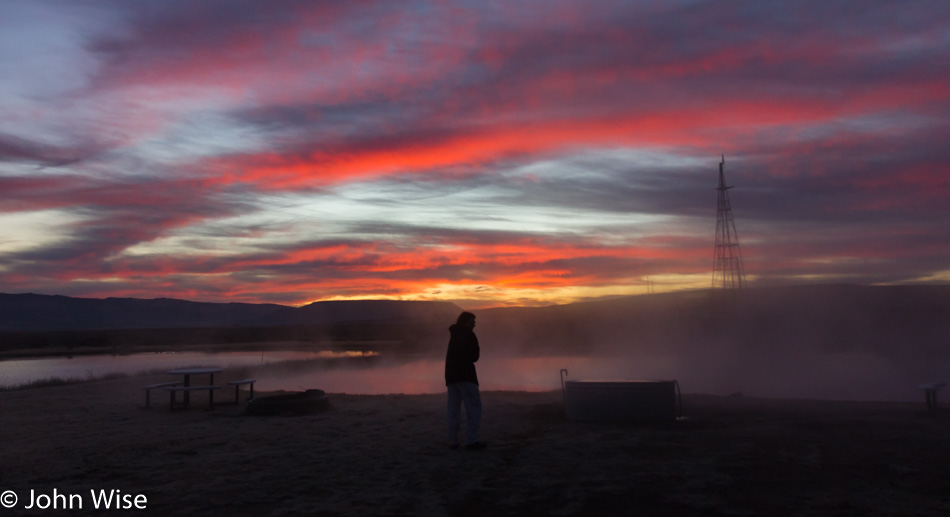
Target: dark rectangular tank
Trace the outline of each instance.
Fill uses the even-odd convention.
[[[644,380],[572,380],[564,382],[564,399],[566,417],[572,420],[596,422],[638,422],[676,420],[677,414],[676,381]]]

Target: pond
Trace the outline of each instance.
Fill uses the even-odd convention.
[[[83,380],[115,374],[135,375],[147,372],[162,372],[176,368],[202,366],[229,368],[246,368],[258,381],[254,389],[260,391],[293,390],[317,388],[336,393],[367,394],[402,393],[406,394],[439,393],[444,392],[443,361],[442,357],[423,357],[394,354],[384,355],[374,351],[352,351],[324,350],[316,351],[172,352],[37,358],[0,361],[0,386],[7,387],[56,378],[62,379]],[[542,391],[560,388],[560,368],[569,368],[577,374],[607,372],[614,376],[623,376],[630,373],[605,358],[553,356],[549,357],[502,357],[484,358],[478,362],[479,381],[483,390],[513,390]]]
[[[745,355],[741,357],[633,355],[624,357],[580,356],[506,357],[484,354],[476,366],[482,390],[512,390],[539,391],[560,389],[560,369],[569,369],[569,379],[638,379],[677,380],[685,393],[731,394],[741,392],[746,396],[846,400],[917,401],[924,397],[916,387],[928,377],[927,372],[911,372],[882,358],[859,354],[807,355],[765,359]],[[389,351],[382,353],[370,350],[346,351],[336,349],[317,351],[276,351],[145,353],[122,355],[97,355],[0,361],[0,386],[8,387],[55,378],[84,380],[116,373],[132,375],[191,366],[211,366],[223,368],[243,368],[257,380],[256,391],[322,389],[331,393],[372,394],[415,394],[444,392],[442,356],[412,356]]]
[[[371,357],[378,353],[370,351],[341,351],[322,350],[318,351],[237,351],[215,352],[156,352],[121,355],[78,355],[70,357],[49,357],[7,360],[0,361],[0,387],[10,387],[48,379],[84,380],[102,377],[111,374],[125,374],[130,375],[195,366],[211,366],[225,368],[256,366],[282,362],[344,357]]]

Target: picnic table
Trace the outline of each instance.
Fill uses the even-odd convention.
[[[192,390],[209,390],[209,407],[213,406],[213,390],[218,389],[218,386],[214,386],[213,378],[215,373],[221,372],[223,368],[208,367],[203,368],[185,368],[169,370],[167,373],[171,375],[184,375],[183,386],[166,388],[165,389],[171,392],[172,400],[172,405],[174,405],[174,396],[177,391],[182,391],[184,395],[183,403],[186,408],[189,404],[189,395]],[[197,386],[191,386],[190,379],[191,375],[209,375],[209,381],[207,385]]]

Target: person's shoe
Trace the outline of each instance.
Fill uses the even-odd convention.
[[[467,444],[466,443],[465,449],[468,450],[481,450],[486,448],[487,446],[488,445],[483,442],[478,441]]]

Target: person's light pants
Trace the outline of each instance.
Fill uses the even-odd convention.
[[[461,383],[454,383],[447,386],[448,394],[448,402],[447,406],[449,439],[450,444],[457,443],[461,414],[461,407],[464,403],[467,423],[466,430],[466,444],[478,442],[482,407],[480,397],[479,386],[473,383],[463,382]]]

